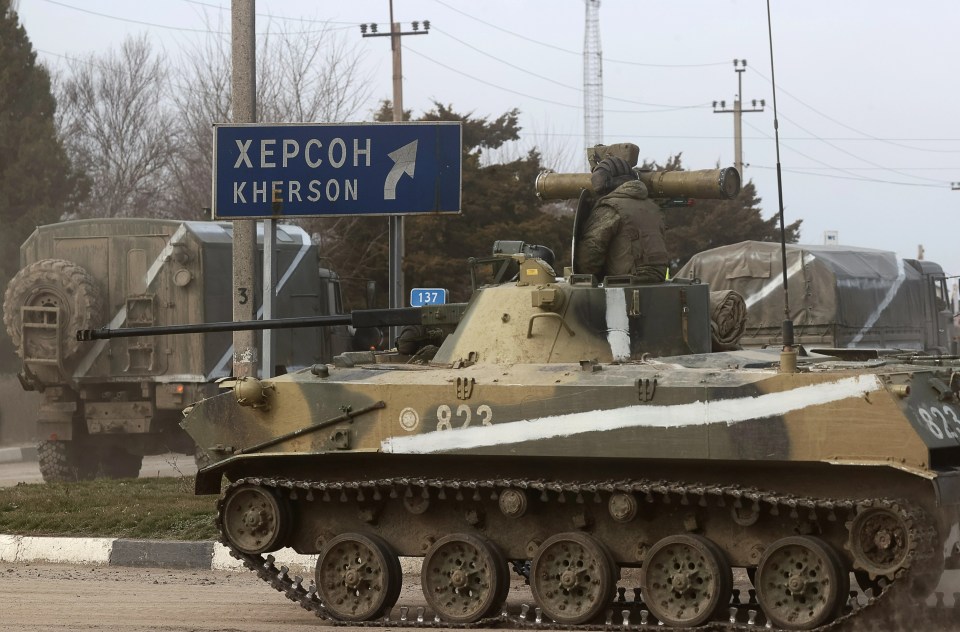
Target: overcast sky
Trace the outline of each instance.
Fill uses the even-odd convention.
[[[915,259],[922,243],[926,258],[941,263],[948,275],[960,275],[957,222],[960,194],[950,184],[960,181],[960,133],[957,68],[960,57],[960,1],[924,0],[912,4],[888,0],[774,0],[772,19],[786,222],[803,219],[801,242],[822,244],[825,231],[837,231],[840,244],[887,249]],[[713,101],[725,100],[730,109],[738,89],[733,59],[747,59],[747,71],[742,75],[744,101],[766,99],[764,112],[743,114],[744,179],[755,182],[766,218],[777,212],[776,163],[766,8],[764,0],[690,0],[686,2],[603,0],[599,13],[603,57],[604,143],[630,141],[640,145],[642,158],[661,161],[680,151],[687,169],[734,164],[733,115],[714,113]],[[512,153],[537,145],[554,165],[581,166],[584,127],[582,57],[586,8],[582,0],[394,0],[394,17],[408,31],[413,20],[431,20],[430,35],[403,38],[404,107],[419,115],[435,100],[476,115],[494,117],[518,107],[524,136]],[[201,38],[230,36],[208,32],[208,24],[230,22],[229,1],[19,0],[20,16],[41,59],[54,67],[68,57],[117,48],[126,36],[144,32],[173,56]],[[357,118],[366,121],[379,100],[392,97],[389,37],[361,39],[359,23],[378,22],[385,30],[389,21],[389,0],[256,0],[258,33],[267,29],[269,20],[322,20],[356,38],[373,82],[371,101]],[[503,236],[535,241],[537,236]]]

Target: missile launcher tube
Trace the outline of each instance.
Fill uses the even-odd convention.
[[[720,169],[681,171],[659,171],[637,170],[638,177],[647,187],[650,198],[663,198],[684,197],[702,199],[731,199],[739,193],[741,183],[739,171],[732,167]],[[543,172],[537,176],[535,184],[536,193],[542,200],[576,199],[582,190],[592,191],[591,173],[565,173]]]

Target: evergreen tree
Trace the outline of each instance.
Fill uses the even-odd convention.
[[[775,214],[766,220],[762,218],[761,200],[752,181],[742,185],[740,193],[732,200],[694,200],[691,206],[664,209],[665,217],[667,250],[670,255],[670,274],[674,274],[694,255],[705,250],[748,240],[780,242],[779,216]],[[669,158],[662,167],[657,163],[644,163],[643,168],[672,170],[683,169],[681,153]],[[793,244],[798,241],[802,219],[786,225],[786,241]]]
[[[555,269],[559,274],[570,261],[570,247],[575,201],[543,203],[535,196],[534,181],[542,166],[540,154],[534,150],[512,162],[485,164],[485,153],[519,137],[518,113],[515,109],[492,120],[455,112],[452,107],[435,103],[434,108],[417,119],[423,121],[460,121],[463,126],[462,214],[454,216],[412,216],[405,219],[405,286],[445,287],[451,291],[450,301],[463,301],[470,297],[469,257],[488,256],[496,240],[518,240],[547,246],[556,253]],[[748,182],[733,200],[695,200],[693,206],[664,209],[668,245],[673,275],[691,256],[702,250],[746,240],[779,241],[778,217],[764,219],[754,185]],[[364,284],[350,281],[375,280],[381,289],[387,287],[389,247],[386,218],[322,218],[305,222],[320,241],[321,251],[329,260],[329,265],[344,277],[349,308],[361,308]],[[672,156],[664,164],[646,163],[643,168],[672,170],[683,169],[681,155]],[[375,114],[376,121],[392,121],[392,108],[386,101]],[[800,220],[787,226],[787,242],[798,241]],[[386,292],[381,292],[378,306],[386,305]]]
[[[541,169],[540,155],[534,150],[521,158],[505,163],[482,165],[483,151],[496,149],[519,137],[518,110],[512,110],[492,120],[458,114],[449,106],[435,104],[435,108],[419,119],[426,121],[461,121],[463,125],[463,145],[462,214],[455,216],[413,216],[407,223],[407,236],[405,277],[427,286],[451,288],[454,300],[466,300],[470,294],[468,256],[485,256],[491,253],[494,242],[498,240],[518,240],[551,248],[557,256],[555,265],[561,274],[564,261],[569,261],[571,219],[561,219],[543,212],[534,189],[535,178]]]
[[[464,301],[470,296],[470,278],[467,258],[490,255],[495,240],[518,240],[547,246],[556,252],[558,273],[569,258],[571,220],[544,213],[534,191],[534,180],[541,167],[540,156],[535,151],[511,162],[484,165],[484,152],[499,149],[504,143],[519,138],[518,111],[507,112],[494,119],[458,113],[449,106],[435,103],[433,109],[420,117],[420,121],[459,121],[463,124],[462,189],[462,211],[461,215],[413,216],[405,219],[405,288],[416,286],[449,288],[451,301]],[[387,287],[388,263],[388,238],[386,217],[311,220],[308,228],[320,237],[322,253],[330,259],[331,266],[347,278],[348,303],[354,308],[363,307],[358,301],[360,284],[350,284],[351,279],[373,279],[381,289]],[[392,107],[386,101],[375,115],[376,120],[392,120]],[[385,291],[379,303],[385,304]]]
[[[19,269],[19,246],[38,225],[54,222],[76,205],[85,192],[82,179],[75,174],[57,136],[54,118],[56,104],[51,92],[50,76],[45,68],[37,63],[36,55],[16,12],[11,7],[10,0],[0,0],[0,220],[5,228],[0,233],[0,289],[4,289]],[[5,334],[0,337],[0,357],[7,368],[12,358],[12,345]]]
[[[670,266],[672,275],[695,254],[704,250],[748,240],[775,242],[780,242],[779,216],[775,213],[768,220],[761,217],[760,199],[752,182],[747,182],[736,197],[730,200],[697,200],[692,206],[667,209],[665,213],[668,252],[671,256]],[[799,236],[799,231],[802,220],[798,220],[786,226],[786,242],[797,243]]]

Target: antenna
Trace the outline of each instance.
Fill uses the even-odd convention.
[[[766,0],[771,73],[771,82],[773,93],[773,106],[776,153],[776,167],[779,210],[779,220],[781,232],[781,251],[783,282],[784,308],[784,319],[782,325],[783,348],[781,354],[780,372],[796,372],[797,353],[794,347],[794,335],[793,322],[790,316],[787,265],[782,178],[779,145],[779,129],[777,114],[776,88],[774,68],[774,62],[770,0]]]

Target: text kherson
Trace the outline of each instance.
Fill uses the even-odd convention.
[[[371,156],[371,139],[352,139],[351,143],[341,138],[334,138],[325,147],[321,140],[313,138],[302,144],[295,139],[261,139],[256,147],[253,140],[234,140],[239,153],[233,167],[237,169],[264,169],[296,167],[319,168],[325,165],[337,169],[347,165],[354,167],[369,167]],[[352,178],[339,180],[332,179],[233,181],[233,203],[298,203],[303,202],[354,200],[358,199],[358,179]]]

